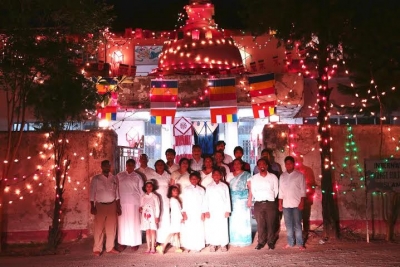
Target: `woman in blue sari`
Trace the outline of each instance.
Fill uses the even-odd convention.
[[[230,245],[235,246],[241,247],[251,245],[252,243],[251,216],[251,212],[249,207],[247,207],[248,190],[247,185],[247,181],[251,176],[250,172],[244,171],[244,162],[240,159],[235,159],[233,162],[233,167],[234,171],[230,174],[229,181],[230,190],[232,207],[232,212],[229,221],[229,229]]]

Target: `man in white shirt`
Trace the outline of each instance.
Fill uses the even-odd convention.
[[[171,173],[179,169],[179,165],[175,163],[176,151],[174,149],[170,148],[168,148],[165,152],[166,159],[166,163],[168,167],[168,171]]]
[[[224,141],[221,140],[216,143],[216,150],[213,152],[218,151],[222,151],[224,154],[224,158],[223,162],[228,165],[230,163],[233,161],[233,158],[229,155],[224,152],[226,144]]]
[[[109,160],[103,160],[101,164],[102,173],[94,176],[91,181],[90,188],[90,194],[91,214],[95,215],[94,224],[94,239],[93,254],[96,256],[100,256],[103,248],[104,234],[106,235],[106,253],[116,254],[120,253],[114,247],[117,224],[117,216],[121,214],[121,208],[118,191],[118,185],[116,177],[110,173],[111,166]]]
[[[192,148],[192,158],[190,161],[190,167],[192,171],[198,171],[198,172],[202,171],[203,165],[202,151],[201,147],[198,145],[193,145]]]
[[[248,180],[247,185],[249,189],[248,202],[248,207],[252,206],[253,196],[255,201],[254,206],[254,215],[257,222],[258,243],[255,249],[259,250],[267,244],[270,250],[274,249],[275,245],[275,228],[277,212],[277,208],[275,200],[278,194],[278,178],[273,174],[268,172],[268,163],[266,159],[262,158],[257,161],[257,165],[260,172],[254,175]]]
[[[294,169],[295,165],[295,161],[293,157],[287,156],[284,161],[285,162],[286,172],[283,173],[280,178],[279,197],[279,211],[283,210],[283,214],[287,231],[287,240],[288,244],[283,247],[288,248],[292,247],[296,244],[301,250],[305,249],[302,234],[302,227],[301,223],[302,217],[302,212],[306,195],[306,182],[303,174]]]
[[[141,154],[139,158],[140,166],[140,167],[135,170],[143,179],[144,181],[142,182],[153,179],[156,175],[156,173],[154,169],[150,167],[148,167],[148,156],[145,154]]]
[[[122,215],[118,217],[118,242],[122,247],[123,250],[126,246],[131,246],[132,251],[136,251],[142,243],[142,235],[140,227],[140,215],[139,211],[141,198],[144,193],[142,188],[143,186],[143,181],[139,174],[134,171],[136,163],[133,159],[128,159],[126,162],[126,171],[120,172],[117,176],[119,193],[122,211]]]

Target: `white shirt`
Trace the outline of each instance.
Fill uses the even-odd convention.
[[[203,158],[200,158],[199,161],[196,161],[193,157],[190,161],[190,168],[194,171],[201,171],[203,166]]]
[[[280,176],[279,187],[279,199],[283,199],[283,208],[294,208],[298,207],[302,197],[306,197],[306,182],[303,174],[296,170],[293,170],[291,173],[285,172]]]
[[[252,176],[248,181],[249,183],[250,181],[251,188],[251,192],[255,201],[274,201],[278,194],[278,179],[275,175],[271,173],[267,173],[267,175],[265,176],[261,176],[261,174],[257,174]]]
[[[155,178],[156,174],[155,170],[149,167],[144,168],[140,167],[135,170],[136,171],[144,176],[145,180],[150,180]]]
[[[90,201],[106,203],[112,202],[117,199],[119,199],[117,179],[116,176],[115,176],[110,173],[107,178],[104,174],[99,174],[94,176],[91,181],[90,186]]]
[[[123,171],[117,175],[118,183],[118,190],[120,197],[121,204],[134,204],[138,206],[140,205],[140,199],[144,193],[142,188],[143,186],[143,181],[139,174],[134,171],[130,173]]]
[[[224,154],[224,158],[223,162],[226,164],[228,164],[232,162],[233,160],[233,159],[230,155]]]
[[[178,164],[174,163],[172,163],[174,164],[170,166],[168,165],[167,164],[169,172],[171,173],[178,170],[180,167]]]

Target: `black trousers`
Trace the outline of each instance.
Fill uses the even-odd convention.
[[[266,202],[255,202],[254,207],[254,215],[257,223],[258,239],[258,243],[263,245],[268,244],[274,244],[275,238],[276,222],[277,210],[277,206],[275,201],[268,201]]]

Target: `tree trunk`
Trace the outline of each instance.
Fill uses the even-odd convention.
[[[332,90],[328,85],[328,71],[329,65],[327,59],[329,55],[326,48],[328,46],[321,42],[321,46],[324,52],[320,52],[319,59],[317,84],[318,82],[318,127],[320,151],[321,163],[321,170],[322,212],[323,222],[325,237],[335,239],[339,237],[339,220],[336,194],[334,189],[334,185],[331,162],[332,161],[331,152],[330,114],[329,111],[330,106],[329,101],[330,94]]]
[[[381,194],[382,198],[382,205],[383,219],[386,225],[386,235],[385,240],[388,241],[393,241],[395,224],[397,220],[398,215],[398,211],[400,207],[400,194],[393,192],[386,192],[388,193],[383,193]]]
[[[61,215],[62,211],[63,197],[64,189],[57,185],[57,187],[55,191],[54,208],[53,215],[52,224],[49,228],[48,241],[48,249],[50,249],[55,250],[61,242],[62,241],[61,224]],[[62,178],[62,171],[58,170],[57,172],[56,170],[56,181],[60,181]]]
[[[5,234],[7,230],[7,209],[6,205],[9,203],[5,203],[5,189],[7,185],[7,178],[11,168],[12,164],[15,160],[13,158],[11,164],[10,163],[10,158],[8,153],[6,159],[8,160],[8,164],[4,164],[2,170],[2,176],[0,182],[0,252],[2,252],[3,251],[6,244],[6,238]]]
[[[6,224],[4,219],[5,217],[5,211],[4,196],[4,192],[6,184],[4,180],[0,180],[0,251],[1,253],[4,249],[5,239],[5,234],[4,236],[6,229]]]

